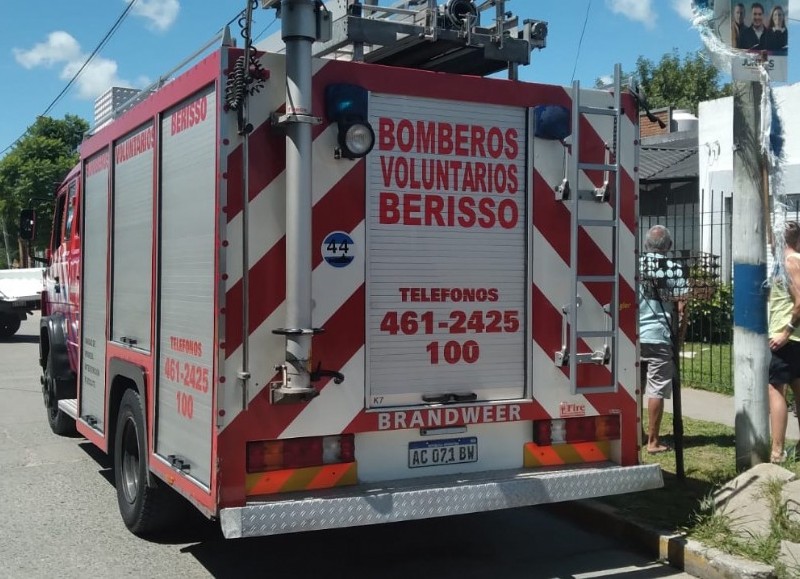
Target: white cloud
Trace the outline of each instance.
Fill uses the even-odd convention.
[[[161,32],[166,31],[175,21],[178,15],[180,8],[179,0],[138,0],[132,8],[132,14],[142,17],[148,21],[148,27],[154,30]],[[129,3],[134,0],[125,0]]]
[[[690,22],[693,20],[692,0],[672,0],[672,7],[679,16],[684,19]]]
[[[18,63],[27,69],[31,69],[40,66],[51,66],[55,64],[79,58],[80,54],[80,45],[71,35],[63,31],[57,31],[49,34],[46,41],[35,45],[29,50],[25,50],[14,48],[13,52]]]
[[[47,68],[60,67],[59,78],[67,82],[78,72],[88,57],[82,50],[78,41],[66,31],[54,31],[49,34],[44,42],[37,43],[31,49],[13,48],[13,54],[18,64],[27,69],[43,67]],[[142,88],[152,83],[147,77],[139,77],[134,84],[119,76],[117,61],[96,55],[84,68],[74,85],[79,97],[91,101],[112,86],[134,86]],[[137,0],[131,9],[131,13],[146,20],[148,27],[159,32],[167,30],[175,21],[180,9],[179,0]],[[135,0],[124,0],[129,3]]]
[[[657,14],[654,9],[652,0],[606,0],[607,7],[613,12],[624,16],[633,21],[642,23],[645,27],[650,29],[654,28],[657,20]]]
[[[613,86],[614,81],[614,77],[610,75],[602,75],[597,79],[600,84],[602,87]]]
[[[76,85],[79,97],[90,100],[95,98],[113,86],[130,86],[129,82],[119,77],[117,73],[118,67],[116,61],[96,56],[92,60],[84,69],[76,81]],[[85,57],[78,61],[67,62],[60,75],[61,79],[67,81],[73,77],[85,60]]]
[[[59,76],[62,80],[68,81],[73,77],[88,58],[88,54],[83,53],[77,40],[65,31],[57,31],[49,34],[46,41],[35,45],[29,50],[14,48],[13,52],[18,63],[28,69],[39,67],[52,67],[56,65],[62,67]],[[82,72],[75,82],[79,97],[88,100],[94,99],[112,86],[130,86],[129,82],[118,76],[118,66],[116,61],[101,57],[96,55]]]

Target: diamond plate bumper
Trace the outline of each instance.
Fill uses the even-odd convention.
[[[662,473],[658,464],[622,467],[609,463],[601,463],[589,467],[542,471],[519,470],[386,482],[307,493],[296,493],[267,501],[249,502],[246,506],[222,509],[220,515],[222,531],[226,538],[250,537],[375,524],[472,513],[626,493],[663,487]]]

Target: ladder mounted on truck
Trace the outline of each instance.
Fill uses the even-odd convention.
[[[581,90],[579,81],[574,81],[571,90],[572,105],[571,114],[571,154],[565,145],[565,179],[555,189],[559,198],[570,206],[570,294],[574,301],[562,307],[562,348],[553,355],[556,366],[568,366],[572,393],[597,393],[615,391],[618,383],[619,363],[618,347],[619,343],[620,243],[621,181],[622,176],[620,168],[622,99],[621,66],[617,64],[614,72],[613,91],[614,99],[612,107],[585,106],[581,104]],[[587,275],[580,272],[579,232],[582,227],[605,228],[609,232],[612,243],[610,258],[612,272],[607,275]],[[581,118],[590,116],[610,117],[613,122],[613,142],[605,142],[605,163],[587,163],[580,159],[580,132]],[[611,286],[611,302],[602,306],[607,317],[602,327],[585,328],[579,326],[579,309],[582,303],[581,292],[588,291],[585,284],[606,284]],[[605,365],[609,367],[612,383],[578,387],[577,370],[580,364]],[[602,171],[604,175],[602,186],[584,189],[580,187],[582,171]],[[581,215],[581,206],[588,203],[607,205],[611,211],[602,218],[588,218]],[[603,348],[585,352],[578,352],[579,340],[604,338]]]
[[[547,22],[535,20],[524,20],[520,27],[519,18],[506,10],[506,0],[449,0],[442,6],[437,5],[437,0],[401,0],[389,6],[378,6],[378,0],[335,0],[331,8],[332,30],[330,40],[314,43],[313,56],[357,61],[443,72],[484,76],[508,69],[509,78],[516,79],[518,66],[529,64],[531,50],[546,46]]]

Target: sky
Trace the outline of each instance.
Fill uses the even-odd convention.
[[[523,19],[547,20],[549,29],[546,48],[534,51],[530,65],[520,70],[520,79],[569,86],[574,78],[586,87],[612,74],[616,62],[626,71],[632,71],[639,55],[656,62],[665,54],[677,50],[681,56],[703,48],[698,32],[691,27],[691,0],[511,0],[506,7]],[[0,98],[0,152],[13,143],[52,103],[123,12],[129,0],[87,0],[28,2],[0,0],[0,71],[4,80]],[[145,87],[200,48],[245,7],[245,0],[137,0],[127,17],[48,115],[57,118],[74,113],[92,122],[94,99],[111,86]],[[253,34],[264,38],[280,31],[280,24],[275,22],[275,11],[258,8],[254,12]],[[789,56],[788,83],[800,82],[800,57]],[[790,13],[790,36],[800,33],[794,13]]]

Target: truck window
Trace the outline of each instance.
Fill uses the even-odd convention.
[[[63,238],[63,221],[66,197],[66,193],[61,192],[58,196],[56,201],[56,205],[53,222],[53,228],[51,238],[51,248],[54,252],[60,245]]]
[[[77,203],[77,190],[76,181],[70,182],[67,198],[67,212],[64,230],[64,239],[67,240],[71,239],[73,235],[72,227]]]

